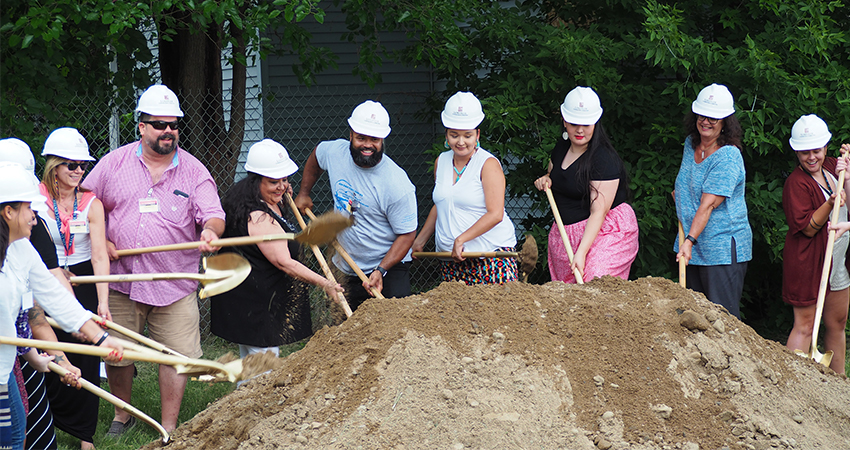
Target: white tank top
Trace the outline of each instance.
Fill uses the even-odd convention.
[[[74,253],[67,256],[65,246],[61,238],[52,206],[52,201],[48,200],[49,210],[37,213],[44,219],[50,235],[56,247],[60,267],[71,266],[86,261],[91,260],[92,254],[90,234],[90,226],[88,216],[93,200],[97,197],[91,196],[88,204],[82,205],[78,205],[83,208],[74,212],[74,220],[79,220],[81,219],[85,221],[85,232],[80,231],[74,234]]]
[[[439,156],[437,166],[436,182],[432,197],[437,209],[437,219],[435,227],[435,242],[437,251],[452,251],[455,238],[467,230],[487,212],[486,207],[481,174],[485,162],[495,156],[480,147],[472,157],[459,180],[454,185],[453,153],[450,149]],[[464,252],[490,252],[502,247],[516,247],[516,238],[514,226],[505,211],[502,220],[490,230],[464,244]]]

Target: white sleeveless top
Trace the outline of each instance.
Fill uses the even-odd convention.
[[[41,211],[37,213],[44,219],[50,235],[56,247],[60,267],[71,266],[83,262],[91,260],[92,254],[90,234],[90,226],[88,216],[93,200],[97,197],[91,196],[88,204],[82,205],[78,205],[78,210],[74,212],[74,220],[85,220],[85,232],[80,231],[74,234],[74,253],[71,255],[66,255],[65,247],[60,235],[53,209],[51,199],[46,203],[51,207],[46,211]]]
[[[473,155],[462,175],[456,184],[452,184],[455,178],[453,167],[453,154],[451,150],[442,153],[438,158],[436,178],[436,184],[432,194],[432,198],[437,208],[437,219],[435,229],[435,242],[437,251],[452,251],[455,239],[469,228],[487,212],[481,176],[484,163],[490,158],[495,158],[492,154],[480,147]],[[505,211],[502,220],[490,230],[464,244],[464,252],[489,252],[501,247],[516,247],[515,228]]]

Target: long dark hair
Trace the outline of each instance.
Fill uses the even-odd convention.
[[[720,135],[717,140],[717,144],[721,147],[727,145],[736,146],[739,150],[743,150],[742,142],[743,130],[735,114],[733,114],[722,119],[723,125]],[[691,111],[685,115],[684,122],[684,128],[686,136],[690,136],[691,140],[692,146],[696,147],[700,141],[700,135],[697,126],[697,115]]]
[[[10,238],[10,227],[3,216],[0,220],[0,270],[4,266],[8,248],[11,243],[9,240]],[[7,205],[17,211],[21,207],[21,202],[16,201],[14,202],[10,202],[0,203],[0,213],[4,212]]]
[[[222,206],[226,215],[228,228],[239,224],[246,223],[250,218],[251,213],[258,210],[263,211],[273,217],[274,213],[262,199],[260,192],[260,185],[264,177],[254,173],[249,172],[245,178],[233,185],[222,199]],[[292,223],[292,218],[287,207],[282,202],[279,206],[283,217]]]
[[[588,144],[585,157],[577,159],[577,174],[576,179],[579,186],[587,186],[583,197],[591,202],[591,194],[596,190],[591,184],[594,169],[592,164],[594,157],[597,152],[607,153],[609,159],[615,165],[615,169],[621,174],[620,184],[625,187],[628,199],[631,195],[630,191],[628,187],[629,183],[628,175],[625,170],[623,161],[612,145],[610,139],[601,122],[596,122],[594,129],[593,134]],[[568,146],[571,142],[567,141]]]

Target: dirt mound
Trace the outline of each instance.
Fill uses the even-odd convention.
[[[402,299],[366,302],[345,324],[319,331],[302,350],[286,358],[282,368],[252,380],[176,430],[168,449],[527,449],[738,449],[827,449],[850,448],[850,380],[793,354],[776,343],[762,339],[750,328],[701,296],[664,279],[646,278],[631,282],[608,277],[580,286],[553,282],[542,286],[514,283],[503,286],[470,286],[447,282],[432,291]]]

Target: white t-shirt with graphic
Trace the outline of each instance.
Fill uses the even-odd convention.
[[[338,240],[362,270],[368,273],[377,267],[399,235],[417,231],[418,215],[415,188],[404,170],[385,154],[374,168],[362,168],[355,164],[349,150],[350,144],[349,140],[322,141],[316,148],[316,156],[319,166],[328,173],[334,201],[334,208],[347,216],[353,208],[354,224],[339,235]],[[340,270],[350,275],[355,274],[338,253],[332,260]],[[402,262],[411,261],[409,250]]]

